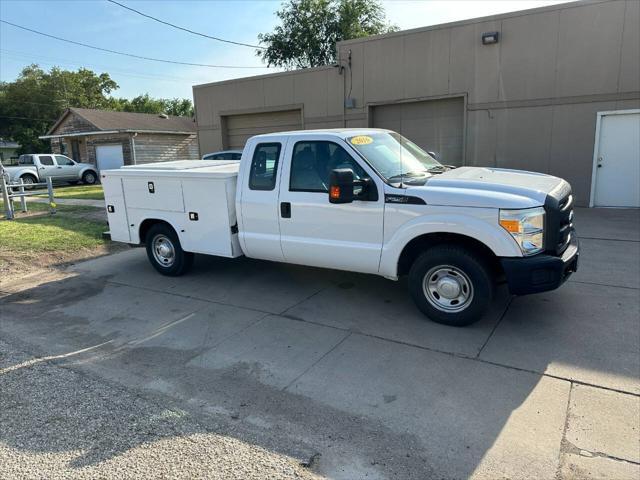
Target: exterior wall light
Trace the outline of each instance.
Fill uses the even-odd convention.
[[[485,45],[489,45],[498,43],[499,39],[499,32],[495,31],[497,32],[487,32],[482,34],[482,44]]]

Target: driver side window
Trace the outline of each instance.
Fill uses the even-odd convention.
[[[361,166],[338,144],[327,141],[302,141],[295,144],[292,157],[289,190],[303,192],[328,192],[329,177],[332,170],[342,168],[351,168],[354,173],[354,180],[360,180],[369,177]]]
[[[59,166],[72,166],[74,165],[73,161],[66,157],[61,155],[56,155],[55,157],[56,161]]]

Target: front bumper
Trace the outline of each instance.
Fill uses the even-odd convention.
[[[522,295],[542,292],[556,289],[566,281],[571,274],[577,271],[579,254],[579,241],[572,231],[570,244],[563,253],[561,257],[545,254],[539,254],[531,257],[511,258],[504,257],[500,259],[506,277],[510,292],[515,295]]]

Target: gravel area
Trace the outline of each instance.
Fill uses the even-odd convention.
[[[211,421],[203,421],[170,402],[161,402],[102,380],[75,368],[56,366],[56,359],[40,360],[24,351],[24,347],[2,340],[0,345],[0,479],[33,478],[120,478],[313,479],[320,478],[293,459],[228,436],[228,429]]]

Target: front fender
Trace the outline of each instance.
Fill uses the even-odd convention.
[[[85,166],[81,168],[80,168],[77,173],[77,177],[80,181],[85,172],[90,171],[94,173],[98,179],[99,180],[97,169],[96,169],[91,166]]]
[[[500,227],[498,220],[498,210],[494,209],[475,208],[469,209],[472,214],[460,212],[447,212],[428,214],[414,218],[400,226],[383,246],[381,256],[379,273],[386,277],[397,278],[398,261],[405,246],[414,239],[423,235],[435,233],[442,233],[457,234],[472,238],[482,243],[492,251],[497,257],[521,257],[522,253],[516,242],[507,231]]]

